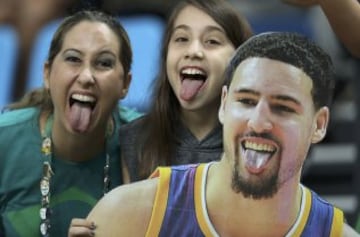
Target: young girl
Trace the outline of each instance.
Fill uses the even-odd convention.
[[[247,21],[230,5],[226,1],[218,0],[184,0],[176,7],[169,19],[164,37],[160,70],[156,83],[153,98],[153,104],[148,115],[124,126],[120,130],[120,145],[122,149],[122,157],[128,168],[130,181],[134,181],[147,178],[158,165],[172,165],[213,161],[219,159],[222,152],[222,128],[218,121],[217,114],[220,103],[221,88],[223,84],[223,73],[230,57],[236,48],[251,36],[252,32]]]

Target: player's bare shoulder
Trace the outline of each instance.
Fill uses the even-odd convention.
[[[105,236],[109,237],[114,236],[145,236],[146,230],[151,217],[151,214],[157,188],[158,178],[154,178],[120,186],[114,189],[104,196],[93,209],[88,216],[87,219],[95,222],[97,226],[95,235],[100,237]]]

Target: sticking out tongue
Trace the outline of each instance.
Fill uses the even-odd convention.
[[[92,109],[88,106],[80,103],[75,102],[71,107],[70,112],[70,123],[73,129],[79,132],[82,132],[86,131],[90,123]]]
[[[200,89],[204,82],[203,80],[195,80],[189,79],[185,79],[182,81],[182,85],[180,93],[180,97],[184,100],[188,101],[192,100]]]
[[[271,155],[270,153],[260,152],[255,151],[253,150],[247,149],[244,154],[245,167],[251,172],[254,173],[260,173],[264,168]]]

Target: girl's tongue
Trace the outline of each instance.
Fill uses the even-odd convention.
[[[71,127],[76,131],[81,132],[85,132],[88,128],[90,124],[92,110],[90,106],[77,102],[76,102],[71,106],[70,111],[70,117],[69,119]]]
[[[192,100],[196,95],[200,89],[204,82],[203,80],[185,79],[182,82],[182,88],[181,86],[180,96],[182,100],[188,101]]]

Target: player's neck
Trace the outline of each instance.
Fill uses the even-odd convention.
[[[295,222],[300,210],[302,190],[296,181],[292,183],[288,183],[282,186],[281,190],[271,198],[265,199],[258,199],[246,198],[240,193],[236,193],[231,190],[231,180],[221,185],[216,183],[211,175],[211,169],[210,171],[209,180],[213,180],[207,188],[206,195],[209,216],[216,230],[220,236],[235,236],[241,230],[242,236],[284,236]],[[217,195],[213,193],[216,189]],[[218,170],[214,173],[218,174]],[[214,187],[211,183],[215,185]]]

